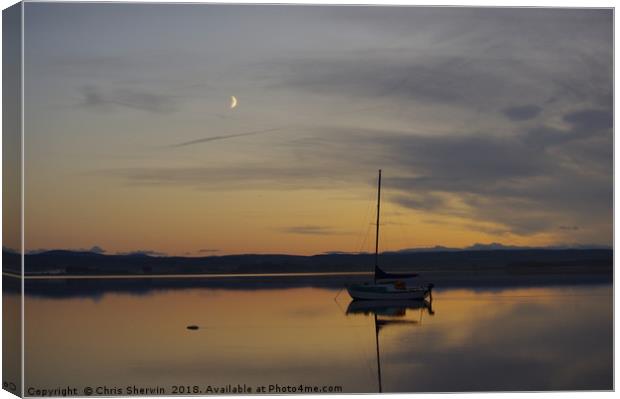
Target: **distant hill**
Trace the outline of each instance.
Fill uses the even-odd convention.
[[[373,271],[374,254],[363,254],[332,253],[310,256],[253,254],[203,257],[198,258],[155,256],[143,254],[108,255],[86,251],[55,250],[25,255],[25,274],[66,275],[155,274],[248,273]],[[611,271],[613,263],[613,249],[538,249],[498,247],[491,243],[485,247],[478,245],[469,249],[435,248],[431,250],[415,250],[386,253],[381,255],[380,262],[384,269],[394,271],[475,271],[507,269],[513,272],[517,270],[555,270],[559,268],[589,271]],[[19,274],[20,255],[5,251],[3,255],[3,270]]]
[[[501,250],[571,250],[575,249],[579,250],[598,249],[611,250],[612,248],[608,246],[597,245],[593,244],[568,245],[562,245],[539,247],[524,246],[506,245],[496,242],[487,244],[477,243],[464,248],[454,248],[441,246],[437,246],[424,248],[411,248],[399,250],[393,252],[400,253],[425,252],[443,252],[466,251],[478,251]]]

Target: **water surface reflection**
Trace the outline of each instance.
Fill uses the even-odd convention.
[[[385,306],[381,304],[355,304],[343,293],[334,300],[338,289],[310,286],[233,289],[222,287],[173,288],[135,295],[127,292],[104,291],[96,297],[29,294],[26,299],[26,387],[69,385],[79,386],[176,385],[274,384],[341,385],[345,392],[377,392],[376,325],[381,349],[382,388],[384,392],[425,391],[612,389],[612,286],[599,286],[519,288],[488,291],[462,289],[436,290],[432,304]],[[198,326],[197,330],[187,330],[188,325]]]

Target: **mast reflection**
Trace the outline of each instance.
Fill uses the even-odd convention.
[[[349,304],[346,311],[346,316],[363,314],[368,316],[372,314],[374,321],[377,365],[378,387],[378,392],[383,393],[382,384],[380,354],[379,339],[379,332],[385,327],[398,325],[419,326],[422,322],[422,317],[425,312],[432,316],[436,313],[432,310],[432,300],[353,300]],[[418,319],[411,319],[406,317],[408,310],[420,310]]]

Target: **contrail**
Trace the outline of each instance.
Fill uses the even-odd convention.
[[[253,131],[243,133],[227,135],[217,136],[213,136],[200,139],[193,140],[171,145],[170,147],[181,147],[195,144],[208,142],[228,139],[246,136],[256,135],[261,134],[268,133],[284,129],[286,127],[280,127],[276,128],[267,129],[263,130]]]
[[[268,129],[247,132],[229,135],[213,136],[193,140],[170,145],[169,144],[168,148],[174,148],[181,147],[208,142],[222,140],[230,139],[247,136],[269,133],[272,132],[282,130],[293,127],[293,125],[286,125]],[[382,108],[387,106],[385,105],[374,105],[335,113],[330,114],[333,116],[337,115],[361,112],[377,108]]]

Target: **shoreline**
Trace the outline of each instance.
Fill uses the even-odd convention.
[[[177,276],[160,276],[156,278],[149,276],[135,276],[131,278],[120,276],[112,278],[108,276],[76,276],[76,278],[65,278],[61,275],[54,278],[17,278],[3,274],[3,284],[7,293],[20,294],[24,282],[25,296],[57,299],[78,298],[86,298],[97,299],[108,294],[139,295],[147,295],[163,291],[201,289],[210,290],[230,290],[237,291],[278,290],[296,288],[327,289],[336,292],[351,284],[372,280],[372,273],[364,272],[357,274],[307,274],[302,275],[280,274],[254,274],[250,276],[231,275],[216,277],[205,275],[199,277]],[[422,273],[416,283],[434,283],[433,290],[438,292],[451,289],[463,289],[483,292],[522,288],[585,286],[607,285],[613,287],[613,274],[610,268],[608,273],[531,274],[471,273]]]

